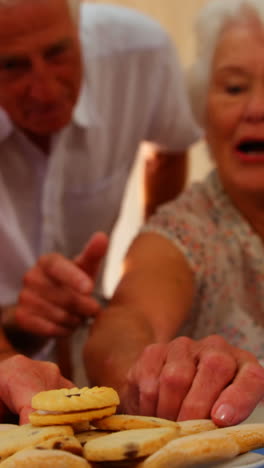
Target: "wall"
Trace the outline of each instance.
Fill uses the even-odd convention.
[[[192,31],[193,22],[199,8],[209,0],[117,0],[113,1],[109,0],[94,0],[93,3],[113,3],[138,9],[150,15],[156,19],[167,29],[174,41],[179,53],[182,63],[186,66],[191,63],[194,51],[194,43]],[[108,267],[105,279],[105,288],[110,295],[118,279],[122,257],[127,247],[138,230],[142,221],[140,215],[140,197],[139,186],[141,165],[139,160],[135,166],[127,188],[127,192],[120,219],[114,233],[111,249],[111,254],[108,260]],[[191,160],[189,176],[189,182],[203,178],[211,166],[202,142],[193,146],[191,150]]]

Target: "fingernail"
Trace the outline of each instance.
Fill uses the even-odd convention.
[[[234,407],[228,404],[223,404],[220,406],[219,407],[214,415],[214,419],[216,419],[226,424],[230,424],[232,423],[235,416],[235,411]]]

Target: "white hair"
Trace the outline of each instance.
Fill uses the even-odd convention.
[[[208,87],[210,81],[212,64],[213,57],[221,34],[228,25],[233,24],[242,24],[255,17],[264,28],[264,0],[210,0],[200,11],[195,24],[196,46],[197,47],[195,61],[188,71],[187,77],[189,88],[191,101],[194,113],[199,123],[203,123],[204,113],[204,109]]]
[[[74,21],[78,22],[79,18],[79,14],[80,6],[82,0],[67,0],[68,5],[72,15]],[[27,1],[25,0],[0,0],[0,7],[10,7],[23,1]],[[38,0],[34,0],[36,1]],[[53,0],[55,1],[57,0]]]

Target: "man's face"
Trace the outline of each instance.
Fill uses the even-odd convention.
[[[66,0],[28,0],[7,8],[0,8],[0,106],[5,109],[12,121],[23,130],[39,135],[47,135],[64,127],[70,121],[73,109],[78,97],[81,78],[81,64],[80,47],[77,31],[68,11]]]

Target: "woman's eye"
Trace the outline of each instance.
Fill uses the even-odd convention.
[[[239,85],[235,84],[233,85],[227,85],[225,88],[225,90],[228,94],[235,95],[242,93],[245,90],[246,86],[244,85]]]

